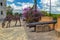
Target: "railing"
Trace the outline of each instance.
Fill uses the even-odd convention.
[[[35,25],[47,24],[54,24],[58,22],[55,20],[51,20],[53,21],[44,22],[40,22],[28,23],[28,26]]]
[[[27,25],[29,28],[34,27],[34,31],[38,31],[36,30],[38,26],[35,26],[38,25],[42,25],[49,24],[53,24],[53,30],[55,30],[55,25],[57,22],[57,20],[51,20],[53,21],[50,21],[46,22],[48,21],[43,22],[39,22],[29,23]],[[39,26],[40,27],[42,26]]]

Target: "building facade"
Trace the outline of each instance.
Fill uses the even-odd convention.
[[[0,20],[5,18],[6,16],[6,0],[0,0]]]

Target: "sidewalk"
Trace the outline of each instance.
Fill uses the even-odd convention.
[[[1,27],[1,21],[0,23],[0,40],[28,40],[27,35],[23,26],[19,27],[16,27],[4,28]],[[13,23],[12,22],[12,24],[13,24]]]

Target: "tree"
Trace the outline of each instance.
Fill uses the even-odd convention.
[[[12,6],[8,6],[7,9],[7,16],[9,14],[13,15],[13,8],[10,7]]]
[[[22,16],[22,13],[18,14],[21,16]]]
[[[45,16],[49,16],[49,13],[46,11],[41,11]]]

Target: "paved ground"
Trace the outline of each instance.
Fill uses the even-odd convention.
[[[59,38],[56,34],[56,31],[54,30],[46,32],[37,32],[39,33],[32,31],[35,29],[33,28],[25,27],[26,31],[27,31],[28,39],[31,40],[60,40],[60,36]],[[26,23],[25,22],[25,24],[26,24]]]
[[[27,33],[29,40],[60,40],[60,38],[58,38],[55,32],[55,31],[43,32],[39,32],[37,33],[32,31],[33,29],[34,28],[28,29],[30,28],[26,28]]]
[[[60,37],[58,37],[56,36],[56,32],[55,31],[43,32],[35,33],[37,32],[32,32],[33,28],[29,29],[31,28],[26,27],[26,23],[22,21],[21,25],[22,24],[21,28],[19,25],[19,22],[17,26],[14,26],[14,23],[16,22],[12,22],[11,25],[11,27],[9,28],[1,28],[1,21],[0,24],[0,40],[60,40]]]
[[[0,24],[0,40],[28,40],[27,35],[23,26],[20,27],[18,24],[18,26],[14,26],[14,22],[11,23],[11,27],[9,28],[1,28],[1,21]]]

